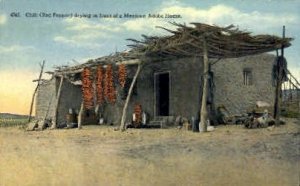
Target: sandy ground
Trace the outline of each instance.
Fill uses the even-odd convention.
[[[73,129],[65,130],[48,130],[37,132],[27,132],[16,127],[10,128],[0,128],[0,186],[17,185],[126,185],[134,186],[161,185],[165,186],[172,185],[223,185],[238,186],[243,185],[298,186],[300,171],[299,161],[300,153],[300,120],[289,120],[288,125],[272,128],[247,130],[241,126],[221,126],[212,132],[201,134],[174,128],[170,129],[129,129],[125,132],[114,131],[112,127],[104,126],[84,126],[82,130]]]

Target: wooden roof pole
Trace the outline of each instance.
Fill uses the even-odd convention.
[[[282,44],[281,51],[281,55],[277,60],[277,74],[276,83],[275,96],[274,107],[274,111],[275,125],[279,126],[280,122],[280,111],[281,97],[280,95],[282,83],[283,78],[283,74],[284,68],[283,70],[284,56],[284,47]],[[285,37],[285,26],[283,26],[283,40]]]
[[[41,83],[41,80],[44,68],[45,63],[45,59],[42,63],[43,64],[40,64],[41,69],[40,72],[39,77],[37,81],[37,85],[32,96],[32,98],[30,108],[28,119],[28,123],[29,121],[30,123],[32,114],[34,99],[35,101],[35,96]]]
[[[122,131],[126,130],[125,129],[125,125],[127,112],[127,108],[133,91],[134,86],[136,82],[138,76],[140,72],[143,65],[144,64],[140,63],[139,62],[137,70],[131,83],[128,93],[123,109],[121,120],[120,129]]]
[[[84,66],[85,65],[80,65],[80,67],[75,68],[77,69],[70,70],[66,70],[55,72],[53,73],[58,76],[61,75],[73,74],[82,72],[83,68],[87,67],[91,68],[95,68],[99,65],[100,65],[102,64],[96,64],[92,65],[88,65]],[[120,65],[122,64],[127,65],[138,65],[140,62],[140,60],[134,59],[133,60],[129,60],[115,63],[115,65],[119,66]],[[103,69],[104,68],[107,68],[107,65],[102,65]]]
[[[202,99],[201,107],[200,118],[201,120],[199,128],[200,132],[207,132],[207,120],[208,116],[207,105],[208,85],[208,72],[209,68],[207,44],[206,38],[203,38],[203,59],[204,65],[203,67],[204,71],[203,76],[203,82]]]
[[[58,110],[60,99],[61,91],[64,79],[64,76],[60,76],[60,82],[58,90],[56,97],[55,104],[55,110],[53,122],[51,129],[55,129],[57,128]]]

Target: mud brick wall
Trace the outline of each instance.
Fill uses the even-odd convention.
[[[155,99],[155,90],[154,79],[155,73],[166,72],[170,72],[170,92],[169,111],[171,116],[183,116],[190,119],[193,115],[195,117],[198,113],[200,106],[199,94],[200,80],[200,76],[199,72],[202,71],[202,63],[200,59],[190,58],[184,58],[158,62],[154,62],[144,66],[137,80],[137,95],[132,95],[131,100],[128,106],[127,118],[127,122],[131,121],[133,111],[135,102],[142,105],[142,108],[149,116],[151,120],[156,116]],[[124,101],[118,98],[118,102],[113,105],[109,104],[104,107],[104,117],[108,123],[112,123],[119,124],[121,118]],[[133,78],[136,68],[136,66],[130,70],[129,76]]]
[[[47,118],[53,120],[54,118],[55,112],[55,108],[57,92],[60,80],[56,79],[57,78],[52,78],[52,79],[48,81],[41,84],[38,90],[36,100],[36,116],[38,119],[42,119],[46,116],[47,111],[49,105],[49,110]],[[81,93],[81,86],[76,86],[72,84],[67,80],[65,79],[62,86],[60,98],[60,102],[58,108],[58,117],[57,115],[58,126],[66,122],[66,115],[69,111],[69,108],[71,108],[75,111],[79,111],[82,98]]]
[[[182,116],[190,119],[193,115],[195,117],[198,113],[200,102],[199,98],[200,77],[199,71],[202,71],[202,63],[200,59],[196,58],[184,58],[182,59],[177,59],[165,61],[154,63],[145,68],[143,76],[140,77],[138,81],[138,94],[140,97],[136,100],[142,104],[143,108],[146,106],[146,111],[152,117],[156,116],[155,95],[155,86],[154,82],[155,74],[163,72],[169,72],[170,89],[169,96],[169,116]]]
[[[238,58],[234,58],[224,59],[220,61],[212,67],[214,74],[214,79],[216,88],[215,91],[215,99],[216,107],[220,105],[224,105],[228,109],[231,114],[240,114],[244,113],[251,108],[255,108],[255,101],[265,101],[273,105],[274,101],[275,92],[275,88],[272,83],[272,68],[275,60],[275,56],[270,54],[262,54],[260,55],[249,56]],[[244,85],[243,73],[244,69],[251,69],[252,73],[252,85]]]
[[[81,86],[74,85],[71,83],[66,79],[64,79],[61,91],[60,103],[58,107],[58,114],[57,121],[58,125],[62,125],[62,124],[66,123],[66,115],[68,114],[69,110],[69,109],[73,109],[73,113],[74,111],[78,113],[79,113],[80,108],[82,100],[82,95]]]
[[[47,119],[53,119],[55,110],[55,106],[56,88],[57,87],[55,78],[52,78],[52,79],[48,81],[41,84],[37,92],[35,106],[35,115],[38,120],[43,119],[46,115],[49,106],[49,110],[47,115]]]
[[[241,114],[254,107],[256,101],[265,101],[273,104],[275,88],[272,84],[272,69],[275,58],[275,55],[266,54],[249,56],[239,58],[222,59],[211,67],[214,73],[215,93],[215,107],[223,105],[228,109],[231,114]],[[195,117],[199,114],[200,104],[200,98],[202,93],[200,89],[202,69],[202,58],[184,58],[150,63],[144,66],[137,80],[137,94],[132,96],[128,107],[127,118],[127,122],[131,120],[135,102],[141,104],[144,111],[150,116],[150,120],[156,116],[155,95],[155,86],[154,81],[155,73],[166,72],[170,72],[170,92],[169,111],[171,116],[182,116],[188,118]],[[58,110],[58,125],[63,124],[66,120],[66,115],[71,107],[74,111],[79,111],[82,98],[81,86],[75,86],[65,79],[62,88],[60,103]],[[55,97],[58,86],[58,81],[52,80],[42,85],[38,91],[36,108],[36,116],[40,117],[45,115],[50,100],[53,102],[50,107],[48,118],[54,116]],[[118,94],[116,104],[105,104],[103,107],[103,116],[107,123],[111,123],[119,125],[125,100],[121,100],[120,87],[115,76],[115,83]],[[252,75],[252,85],[244,85],[243,74],[244,69],[251,69]],[[128,69],[128,77],[133,77],[137,67],[131,65]],[[55,96],[51,99],[53,92]]]

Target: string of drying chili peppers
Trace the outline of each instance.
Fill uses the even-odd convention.
[[[91,109],[93,106],[93,94],[92,77],[91,72],[88,68],[84,68],[81,75],[82,81],[82,85],[83,99],[84,107],[87,109]]]

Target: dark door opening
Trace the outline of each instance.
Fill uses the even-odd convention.
[[[167,72],[165,73],[160,73],[155,75],[156,87],[156,112],[158,116],[168,116],[169,114],[169,87],[170,89],[169,84],[170,82],[169,77],[169,73]]]

